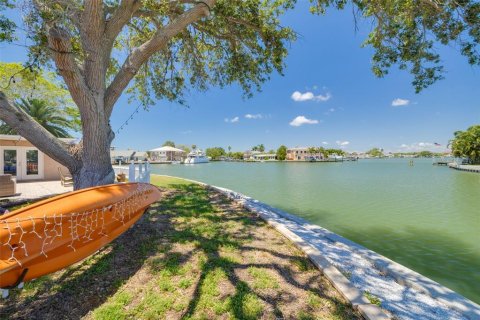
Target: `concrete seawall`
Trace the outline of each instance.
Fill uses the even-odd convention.
[[[454,163],[450,163],[448,164],[449,168],[462,171],[471,172],[480,173],[480,165],[461,165]]]
[[[184,179],[206,186],[222,193],[234,200],[242,203],[244,207],[256,213],[306,253],[315,265],[319,267],[341,294],[368,319],[406,319],[410,320],[425,319],[439,320],[450,319],[456,319],[475,320],[480,319],[480,306],[446,287],[362,246],[319,226],[312,224],[301,218],[278,209],[244,195],[228,189],[209,185],[194,180]],[[377,297],[381,302],[380,307],[371,303],[367,297]]]

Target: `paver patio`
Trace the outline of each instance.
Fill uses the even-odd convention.
[[[17,201],[27,199],[34,199],[51,195],[54,195],[72,191],[74,187],[70,186],[65,187],[61,185],[60,180],[56,181],[45,181],[23,182],[17,182],[17,191],[16,195],[8,197],[0,197],[0,201],[6,200],[13,201]]]

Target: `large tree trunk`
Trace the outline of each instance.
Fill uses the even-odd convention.
[[[74,189],[81,189],[101,185],[114,183],[115,175],[112,167],[110,155],[110,146],[115,136],[109,124],[109,117],[105,115],[104,101],[105,91],[105,87],[103,81],[96,80],[103,75],[102,65],[97,68],[89,72],[91,81],[86,80],[90,87],[97,87],[97,92],[90,92],[93,99],[89,100],[83,105],[79,106],[82,123],[83,141],[81,157],[83,166],[78,172],[73,173]],[[98,84],[92,83],[96,81],[100,82]]]
[[[80,170],[72,174],[74,181],[74,189],[76,190],[95,186],[109,184],[114,183],[114,179],[115,177],[113,169],[109,158],[108,161],[89,161],[90,164],[84,164]]]
[[[82,167],[78,172],[72,173],[74,180],[74,189],[80,189],[99,185],[110,184],[114,182],[114,172],[111,164],[110,151],[111,142],[113,141],[114,135],[107,120],[105,120],[104,113],[97,110],[103,110],[103,108],[95,108],[97,114],[88,114],[89,121],[82,121],[83,139],[83,143],[81,155],[82,163]]]

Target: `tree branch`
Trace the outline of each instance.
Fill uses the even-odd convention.
[[[139,0],[123,0],[113,14],[113,16],[107,21],[105,29],[105,36],[107,40],[113,44],[118,35],[126,24],[130,21],[132,17],[138,9],[142,6],[142,2]]]
[[[127,58],[121,68],[108,88],[105,97],[105,113],[108,118],[111,114],[115,103],[143,64],[155,53],[164,48],[168,43],[168,41],[181,32],[189,25],[199,20],[200,18],[209,14],[209,9],[215,4],[215,0],[206,0],[205,3],[199,3],[189,10],[178,17],[163,28],[157,31],[152,38],[133,50]]]
[[[262,39],[262,41],[266,44],[267,44],[267,40],[265,37],[264,33],[261,28],[261,27],[250,22],[246,21],[242,19],[238,19],[233,17],[227,17],[226,19],[231,22],[237,24],[239,24],[252,29],[256,31]]]
[[[85,54],[84,67],[84,76],[86,85],[94,95],[97,93],[102,95],[102,100],[105,84],[105,77],[106,71],[109,61],[103,53],[103,46],[105,22],[103,12],[103,0],[85,0],[84,9],[82,15],[82,26],[80,30],[82,48]]]
[[[99,36],[103,32],[104,28],[103,23],[104,22],[103,15],[103,0],[85,0],[84,9],[82,16],[82,25],[86,27],[83,31],[85,34],[90,36],[97,35]]]
[[[80,161],[74,158],[67,150],[68,145],[55,137],[26,113],[22,110],[13,106],[8,100],[4,94],[0,90],[0,118],[12,128],[47,155],[58,162],[64,165],[73,173],[81,167]]]
[[[65,30],[59,27],[52,27],[48,33],[48,41],[50,49],[52,53],[53,59],[61,76],[62,76],[74,101],[79,108],[81,113],[85,111],[80,107],[87,105],[86,102],[91,102],[92,97],[89,94],[80,70],[74,58],[69,33]]]

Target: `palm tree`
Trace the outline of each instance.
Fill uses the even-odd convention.
[[[472,126],[465,131],[458,131],[454,133],[454,139],[450,143],[451,148],[454,156],[459,157],[468,157],[472,164],[476,164],[480,163],[480,125]]]
[[[322,153],[324,158],[328,158],[330,154],[332,154],[331,150],[330,149],[326,149],[322,147],[319,148],[321,148],[320,153]]]
[[[22,99],[15,104],[16,107],[29,115],[48,131],[55,136],[61,138],[71,137],[67,130],[73,128],[72,123],[55,107],[47,105],[47,101],[36,99]],[[5,124],[0,124],[0,134],[17,134],[17,132],[12,128]]]

